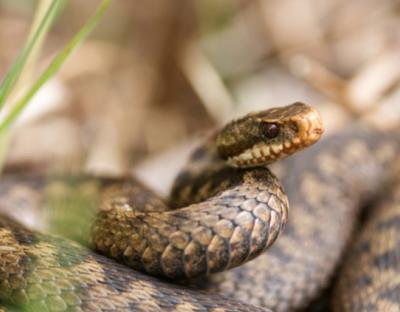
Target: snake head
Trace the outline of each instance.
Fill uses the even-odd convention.
[[[263,166],[284,158],[318,141],[324,130],[321,116],[315,109],[302,103],[297,102],[288,106],[273,108],[255,113],[250,113],[242,118],[228,123],[218,134],[216,140],[217,150],[219,155],[222,159],[227,160],[229,164],[235,167],[248,167]]]

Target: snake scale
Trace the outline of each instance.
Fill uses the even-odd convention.
[[[400,144],[398,136],[391,132],[382,132],[362,124],[356,124],[320,142],[316,146],[301,153],[295,157],[281,162],[275,170],[281,178],[290,203],[290,220],[283,234],[268,252],[249,263],[215,277],[205,286],[212,292],[217,292],[255,305],[267,307],[275,311],[291,311],[303,308],[326,286],[332,276],[353,231],[355,222],[360,208],[383,190],[389,186],[395,173],[394,166],[399,163],[400,153]],[[343,311],[343,306],[337,310]]]
[[[164,212],[168,207],[149,190],[143,188],[138,194],[132,180],[95,179],[95,192],[92,178],[78,178],[66,183],[62,178],[50,183],[41,176],[15,174],[3,177],[0,186],[2,197],[0,211],[11,214],[42,206],[47,193],[64,193],[65,183],[69,189],[84,187],[100,209],[96,213],[91,244],[96,246],[97,250],[137,269],[169,279],[201,277],[210,279],[201,291],[174,285],[129,269],[68,240],[31,231],[5,216],[0,220],[0,301],[9,309],[46,310],[90,310],[177,311],[259,311],[263,310],[288,311],[304,307],[328,282],[350,237],[359,207],[391,181],[393,165],[399,155],[399,145],[393,134],[380,132],[358,125],[322,142],[279,165],[283,184],[291,205],[290,220],[283,234],[266,254],[262,252],[275,241],[287,219],[287,202],[279,181],[266,168],[254,168],[262,158],[264,165],[282,157],[315,142],[322,132],[319,116],[302,103],[251,115],[233,122],[195,151],[188,165],[177,178],[172,191],[172,207],[189,207]],[[208,274],[239,266],[240,267],[215,275]],[[123,232],[128,230],[133,234],[126,238]],[[239,265],[253,258],[250,264]],[[300,113],[307,110],[306,118]],[[188,248],[195,241],[197,246]]]
[[[371,211],[361,231],[354,241],[340,271],[334,292],[334,311],[400,311],[400,193],[400,185],[397,180],[391,194],[385,194],[385,198]]]
[[[90,225],[90,243],[96,250],[138,270],[170,279],[190,278],[207,275],[237,266],[259,255],[273,243],[287,221],[288,206],[287,199],[279,182],[264,165],[290,154],[316,142],[323,131],[320,116],[315,110],[301,103],[296,103],[288,107],[273,109],[249,115],[228,124],[205,144],[212,160],[208,171],[211,175],[207,187],[208,198],[183,208],[171,210],[150,191],[142,188],[132,179],[96,179],[83,177],[54,179],[49,183],[42,177],[20,177],[19,181],[9,182],[5,176],[2,180],[2,211],[13,210],[19,206],[37,207],[56,203],[52,197],[65,198],[66,202],[80,198],[73,190],[77,189],[86,194],[82,212]],[[208,295],[204,298],[201,294],[183,293],[181,289],[166,285],[162,286],[132,272],[132,277],[118,267],[114,268],[108,261],[70,242],[30,231],[5,217],[1,220],[0,287],[0,299],[5,305],[30,310],[92,310],[129,309],[146,311],[153,310],[211,310],[225,307],[232,311],[240,308],[241,304],[229,303],[218,305],[218,299]],[[221,168],[222,160],[241,169]],[[15,186],[29,195],[24,199],[19,198]],[[82,229],[83,236],[87,229]]]

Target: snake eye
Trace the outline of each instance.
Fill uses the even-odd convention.
[[[266,138],[272,139],[278,136],[280,132],[280,127],[279,125],[274,123],[262,122],[261,125],[261,129]]]

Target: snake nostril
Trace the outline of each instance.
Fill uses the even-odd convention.
[[[324,133],[322,132],[324,132],[322,128],[315,128],[313,131],[313,133],[320,135]]]
[[[291,128],[289,129],[293,129],[291,130],[295,132],[293,133],[298,133],[299,131],[299,127],[297,123],[295,122],[291,122],[293,123],[290,123],[289,127]]]

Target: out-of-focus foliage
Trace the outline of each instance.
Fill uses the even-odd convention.
[[[12,92],[16,93],[15,97],[20,96],[14,101],[11,97],[11,102],[0,112],[5,115],[0,124],[0,138],[1,144],[0,166],[2,168],[9,139],[9,128],[21,114],[24,109],[43,86],[60,68],[68,57],[74,50],[88,35],[94,28],[100,19],[105,13],[112,0],[103,0],[95,13],[64,47],[55,57],[39,77],[32,82],[27,79],[27,71],[31,71],[35,64],[37,56],[43,41],[50,27],[55,19],[64,7],[66,2],[63,0],[53,0],[51,1],[41,1],[38,5],[37,10],[37,14],[33,23],[31,32],[23,48],[5,76],[0,86],[0,109],[4,107]],[[23,85],[22,78],[24,76],[26,85]],[[23,96],[18,94],[23,92]]]
[[[32,162],[58,167],[85,168],[95,172],[122,173],[138,161],[185,142],[197,134],[201,134],[230,118],[248,111],[299,101],[307,102],[317,107],[324,116],[328,134],[350,119],[385,115],[393,125],[400,114],[395,104],[400,96],[399,82],[400,68],[398,31],[400,24],[398,2],[389,0],[328,0],[220,1],[170,1],[150,0],[145,2],[135,1],[116,1],[96,32],[67,63],[61,72],[34,102],[29,123],[22,124],[15,135],[8,159],[10,165]],[[2,73],[20,47],[31,19],[31,1],[0,1],[0,43],[7,48],[0,52],[0,69]],[[47,64],[52,55],[78,28],[99,2],[94,0],[83,1],[71,0],[51,33],[40,64]],[[162,160],[163,168],[173,168],[167,160]],[[50,107],[47,111],[35,114],[44,107]],[[178,162],[174,153],[170,163]]]

